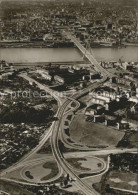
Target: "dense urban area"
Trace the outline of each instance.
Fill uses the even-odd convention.
[[[5,4],[4,1],[1,4],[0,17],[1,15],[0,24],[0,47],[8,47],[10,46],[19,47],[71,47],[75,44],[68,39],[70,38],[62,36],[62,30],[69,27],[72,32],[81,40],[82,44],[87,45],[88,43],[92,47],[107,47],[105,46],[115,47],[119,45],[138,44],[137,25],[137,19],[136,4],[130,3],[131,6],[117,3],[112,6],[112,2],[108,5],[103,1],[85,1],[87,2],[80,1],[79,3],[75,1],[64,2],[60,1],[42,1],[41,3],[33,2],[33,10],[32,7],[32,2],[28,3],[23,2],[9,1]]]
[[[133,61],[126,61],[123,57],[115,61],[98,61],[93,54],[91,48],[125,48],[131,46],[137,48],[138,44],[138,20],[136,6],[136,0],[129,1],[125,0],[116,1],[114,0],[86,0],[88,1],[79,0],[73,1],[55,0],[27,1],[8,0],[4,1],[0,1],[0,135],[0,147],[1,151],[0,155],[1,159],[0,164],[1,173],[0,184],[0,195],[37,195],[136,195],[138,191],[137,185],[138,163],[137,155],[138,141],[138,59]],[[8,48],[44,48],[75,48],[79,50],[82,59],[80,61],[52,62],[19,62],[9,61],[8,58],[2,59],[2,52]]]

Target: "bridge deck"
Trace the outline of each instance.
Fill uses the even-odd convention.
[[[77,39],[68,32],[64,32],[78,48],[82,53],[90,62],[92,64],[95,66],[95,70],[99,72],[104,76],[106,77],[106,76],[110,77],[113,75],[110,73],[101,66],[91,53],[87,50],[86,49]]]

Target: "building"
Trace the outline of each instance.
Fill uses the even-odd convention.
[[[138,97],[138,88],[136,88],[136,97]]]
[[[131,81],[127,80],[128,79],[123,79],[115,77],[112,77],[110,80],[111,83],[117,83],[118,84],[130,86]]]
[[[36,82],[31,81],[29,81],[29,84],[33,86],[37,85],[34,83]]]
[[[101,62],[101,66],[105,68],[113,68],[114,63],[110,62],[111,63]]]
[[[41,75],[44,79],[51,81],[52,80],[52,76],[50,74],[49,76],[49,71],[47,70],[37,69],[37,73]]]
[[[11,76],[15,73],[13,72],[7,72],[9,73],[4,73],[1,75],[0,76],[0,80],[3,81],[7,81],[9,78]]]
[[[14,69],[13,66],[5,66],[4,68],[3,66],[3,71],[7,72],[11,72],[15,70]]]
[[[136,113],[138,113],[138,104],[136,103],[135,105],[131,107],[131,112],[135,114]]]
[[[51,81],[52,80],[52,76],[44,72],[40,75],[43,75],[41,76],[47,80]]]
[[[0,70],[6,72],[13,72],[15,70],[13,66],[10,65],[4,61],[0,61]]]
[[[82,80],[85,81],[89,81],[90,80],[90,76],[88,75],[84,75],[83,77],[82,75]]]
[[[125,62],[121,64],[123,69],[128,70],[132,70],[133,66],[132,64],[128,64],[128,62]]]
[[[122,103],[115,100],[114,100],[110,102],[105,104],[105,110],[107,111],[111,110],[109,111],[113,111],[117,109],[118,109],[121,104]]]
[[[94,115],[94,122],[101,122],[99,123],[105,122],[105,118],[104,115]]]
[[[110,102],[110,97],[103,96],[103,93],[102,92],[98,93],[100,92],[90,92],[89,94],[93,99],[95,102],[95,99],[102,100],[107,103],[108,102]]]
[[[102,93],[101,95],[97,95],[97,98],[103,100],[107,103],[111,102],[111,98],[103,95]]]
[[[135,76],[132,74],[128,74],[130,75],[125,75],[124,77],[125,79],[134,83],[137,88],[138,86],[138,79],[133,77]]]
[[[117,122],[117,118],[113,116],[105,115],[105,125],[108,126],[115,126]]]
[[[87,86],[87,83],[85,82],[81,82],[80,85],[81,88],[83,88]]]
[[[90,101],[91,103],[103,105],[103,107],[106,103],[106,101],[102,99],[96,97],[92,97]]]
[[[120,123],[122,122],[118,123],[117,122],[117,126],[118,130],[125,130],[129,129],[129,123],[124,122]]]
[[[97,92],[98,93],[94,92],[96,93],[90,92],[89,95],[98,99],[104,100],[107,104],[108,103],[114,100],[120,101],[119,100],[121,96],[116,94],[115,92],[101,91]]]
[[[96,74],[90,73],[90,79],[100,79],[101,77],[99,73],[94,73]]]
[[[55,75],[54,78],[54,80],[63,84],[64,84],[65,81],[64,78],[61,77],[57,75]]]
[[[80,66],[74,65],[73,64],[73,69],[77,71],[78,71],[82,68]]]
[[[121,96],[122,95],[118,95],[114,92],[110,92],[112,93],[105,91],[101,94],[105,97],[111,98],[109,99],[111,100],[115,100],[119,101],[119,100]]]
[[[37,69],[37,73],[41,74],[44,73],[48,75],[49,73],[49,71],[47,70],[41,69]]]
[[[68,68],[68,72],[72,73],[73,75],[74,71],[72,68],[71,68]]]
[[[134,97],[130,97],[129,100],[130,101],[136,103],[138,103],[138,97],[132,96]]]
[[[86,108],[85,115],[89,115],[87,116],[92,115],[99,115],[103,114],[105,110],[104,106],[103,106],[99,104],[95,104],[91,105],[91,106]]]

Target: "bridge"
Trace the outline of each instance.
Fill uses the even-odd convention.
[[[63,35],[66,35],[70,40],[71,38],[71,40],[82,53],[90,62],[93,66],[94,65],[96,71],[102,73],[100,74],[104,77],[113,77],[113,75],[102,67],[92,54],[83,46],[75,36],[71,35],[71,33],[67,31],[65,31],[64,30]]]

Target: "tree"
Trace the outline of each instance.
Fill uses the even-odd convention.
[[[68,184],[68,180],[66,178],[64,181],[64,186],[66,187]]]
[[[69,175],[68,173],[66,178],[68,182],[70,178],[69,179]]]
[[[110,192],[110,185],[108,184],[106,184],[105,188],[106,192]]]

